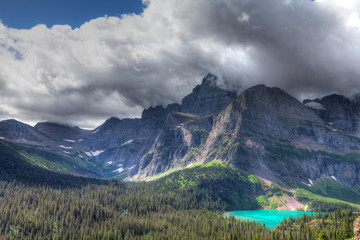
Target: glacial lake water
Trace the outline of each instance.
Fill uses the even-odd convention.
[[[244,221],[248,220],[249,222],[254,221],[262,224],[264,223],[268,228],[272,229],[276,227],[284,218],[288,219],[291,215],[293,219],[301,216],[304,214],[314,214],[314,212],[295,211],[287,210],[249,210],[247,211],[236,211],[228,212],[224,215],[227,216],[233,216],[237,219],[239,219]]]

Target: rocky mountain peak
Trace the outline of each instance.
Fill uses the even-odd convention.
[[[320,119],[311,111],[302,105],[303,104],[293,97],[284,91],[278,88],[274,87],[267,87],[262,84],[250,88],[244,91],[238,99],[248,106],[249,111],[256,112],[261,112],[266,113],[270,115],[277,115],[310,120],[317,121]]]
[[[207,85],[208,86],[214,86],[216,85],[217,77],[214,75],[210,73],[208,73],[206,77],[203,78],[202,83],[201,85],[203,86]]]
[[[331,94],[320,99],[316,99],[308,101],[305,106],[309,107],[321,118],[334,126],[339,129],[348,133],[360,136],[360,98],[355,97],[350,99],[342,95],[336,94]],[[321,109],[315,105],[321,106]]]
[[[66,124],[51,122],[41,122],[37,123],[34,127],[34,128],[39,130],[40,129],[47,127],[58,128],[71,129],[77,131],[75,130],[79,130],[81,129],[77,126],[74,126]]]
[[[161,119],[165,120],[169,112],[176,112],[180,111],[181,106],[179,104],[175,103],[171,104],[169,104],[165,109],[162,105],[158,105],[155,107],[150,107],[142,112],[142,121],[146,121],[152,119]]]
[[[142,120],[147,120],[153,118],[165,118],[166,116],[167,111],[166,110],[162,105],[157,105],[156,107],[152,107],[152,106],[147,109],[145,109],[142,113]]]
[[[108,125],[114,125],[118,124],[121,120],[120,119],[115,117],[110,117],[112,118],[107,119],[104,124],[105,126],[105,124]]]
[[[225,108],[228,105],[236,98],[236,92],[228,91],[221,88],[216,85],[217,77],[209,73],[202,81],[202,85],[197,85],[193,90],[191,94],[187,95],[182,101],[181,112],[204,116],[210,114],[218,112]]]
[[[5,120],[0,122],[0,137],[8,140],[17,141],[28,142],[26,141],[37,142],[44,142],[46,138],[46,137],[34,130],[31,126],[18,121],[14,119],[8,119],[10,120]]]
[[[82,129],[77,126],[71,126],[71,125],[52,122],[40,122],[35,125],[34,130],[38,131],[38,132],[46,135],[54,139],[74,139],[84,137],[87,133],[91,132],[90,131]]]

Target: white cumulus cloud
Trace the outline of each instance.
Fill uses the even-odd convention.
[[[360,92],[358,64],[360,60],[360,2],[355,0],[332,1],[282,0],[267,1],[259,0],[166,0],[146,0],[147,6],[141,15],[124,15],[120,17],[105,17],[94,19],[75,29],[65,25],[56,25],[49,28],[44,25],[38,25],[30,29],[12,29],[0,23],[0,119],[15,118],[30,123],[44,120],[71,123],[86,127],[94,127],[109,117],[139,117],[143,108],[160,104],[166,105],[173,102],[178,102],[209,72],[217,75],[222,80],[219,84],[228,88],[242,89],[258,83],[281,87],[298,97],[307,96],[318,96],[335,91],[346,94]]]

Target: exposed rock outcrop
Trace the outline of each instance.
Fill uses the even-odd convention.
[[[309,100],[305,100],[304,104],[310,108],[321,118],[335,127],[347,133],[355,135],[360,137],[360,105],[359,96],[352,99],[347,98],[344,96],[336,94],[331,94],[333,95],[326,96],[320,99]]]
[[[298,181],[309,184],[310,179],[317,179],[324,175],[333,177],[348,186],[359,185],[360,154],[344,155],[346,153],[360,150],[360,139],[345,133],[333,127],[300,102],[279,88],[269,88],[263,85],[258,85],[245,91],[235,100],[219,113],[203,117],[189,115],[187,121],[173,121],[174,116],[169,117],[174,125],[169,124],[162,131],[153,147],[151,156],[147,156],[146,161],[138,176],[144,177],[149,176],[175,168],[184,167],[196,162],[204,163],[216,159],[226,161],[235,167],[252,173],[261,166],[265,166],[277,175],[292,181]]]
[[[204,116],[213,113],[218,112],[222,110],[236,98],[236,92],[233,92],[222,89],[216,84],[217,77],[209,73],[203,80],[201,85],[197,85],[193,90],[191,94],[187,95],[182,101],[181,108],[181,112],[187,113]]]
[[[0,136],[1,138],[15,142],[21,143],[25,143],[39,145],[49,145],[53,144],[53,143],[52,139],[38,131],[29,125],[23,123],[13,119],[9,119],[11,120],[5,120],[0,122]]]

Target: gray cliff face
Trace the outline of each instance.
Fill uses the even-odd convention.
[[[204,145],[213,123],[213,118],[209,116],[207,117],[201,117],[189,114],[177,112],[171,112],[168,116],[164,127],[156,139],[150,152],[144,156],[140,161],[139,170],[136,176],[143,178],[155,175],[159,173],[178,168],[183,168],[197,162],[197,156],[200,150],[199,148]]]
[[[338,130],[321,119],[312,111],[282,90],[275,88],[266,88],[263,84],[249,89],[242,93],[240,97],[218,115],[207,143],[206,150],[201,157],[205,161],[216,158],[225,160],[242,169],[252,170],[264,166],[283,177],[305,182],[319,178],[323,175],[333,176],[349,186],[360,185],[359,178],[360,155],[354,155],[350,161],[342,155],[349,152],[356,152],[360,150],[360,139]],[[220,152],[212,155],[208,151],[219,148]]]
[[[222,110],[236,98],[236,92],[227,91],[222,89],[216,85],[216,76],[208,74],[203,80],[201,85],[196,86],[191,94],[187,95],[182,101],[181,108],[181,112],[188,113],[196,115],[204,116],[213,113],[218,112]]]
[[[93,151],[119,147],[122,144],[134,138],[136,134],[136,129],[140,122],[140,119],[125,119],[121,120],[113,117],[105,121],[106,122],[89,133],[90,134],[80,142],[77,143],[85,150]]]
[[[345,133],[335,128],[319,117],[310,109],[283,91],[277,88],[268,88],[261,84],[245,91],[234,101],[218,114],[202,117],[194,115],[169,115],[166,127],[162,131],[153,147],[152,152],[141,160],[141,167],[136,176],[144,178],[175,168],[181,168],[196,163],[204,163],[214,160],[222,160],[237,168],[249,172],[258,173],[260,169],[267,169],[274,175],[290,181],[296,181],[308,184],[310,179],[314,181],[323,176],[334,177],[339,181],[349,186],[360,185],[359,179],[360,173],[360,154],[354,154],[350,157],[345,154],[360,151],[360,139]]]
[[[53,144],[53,142],[50,138],[28,125],[20,122],[16,120],[11,119],[9,120],[5,120],[0,122],[0,137],[14,142],[30,144],[41,145],[49,145]]]
[[[320,99],[309,100],[305,100],[304,104],[310,108],[321,118],[325,121],[337,128],[347,133],[355,135],[360,137],[360,104],[359,97],[355,97],[354,99],[349,99],[341,95],[333,94],[332,95],[326,96]]]
[[[35,130],[56,140],[63,140],[65,139],[70,140],[74,140],[83,138],[87,136],[88,136],[91,131],[82,129],[76,126],[71,126],[57,123],[45,122],[41,122],[36,124],[34,128]]]

